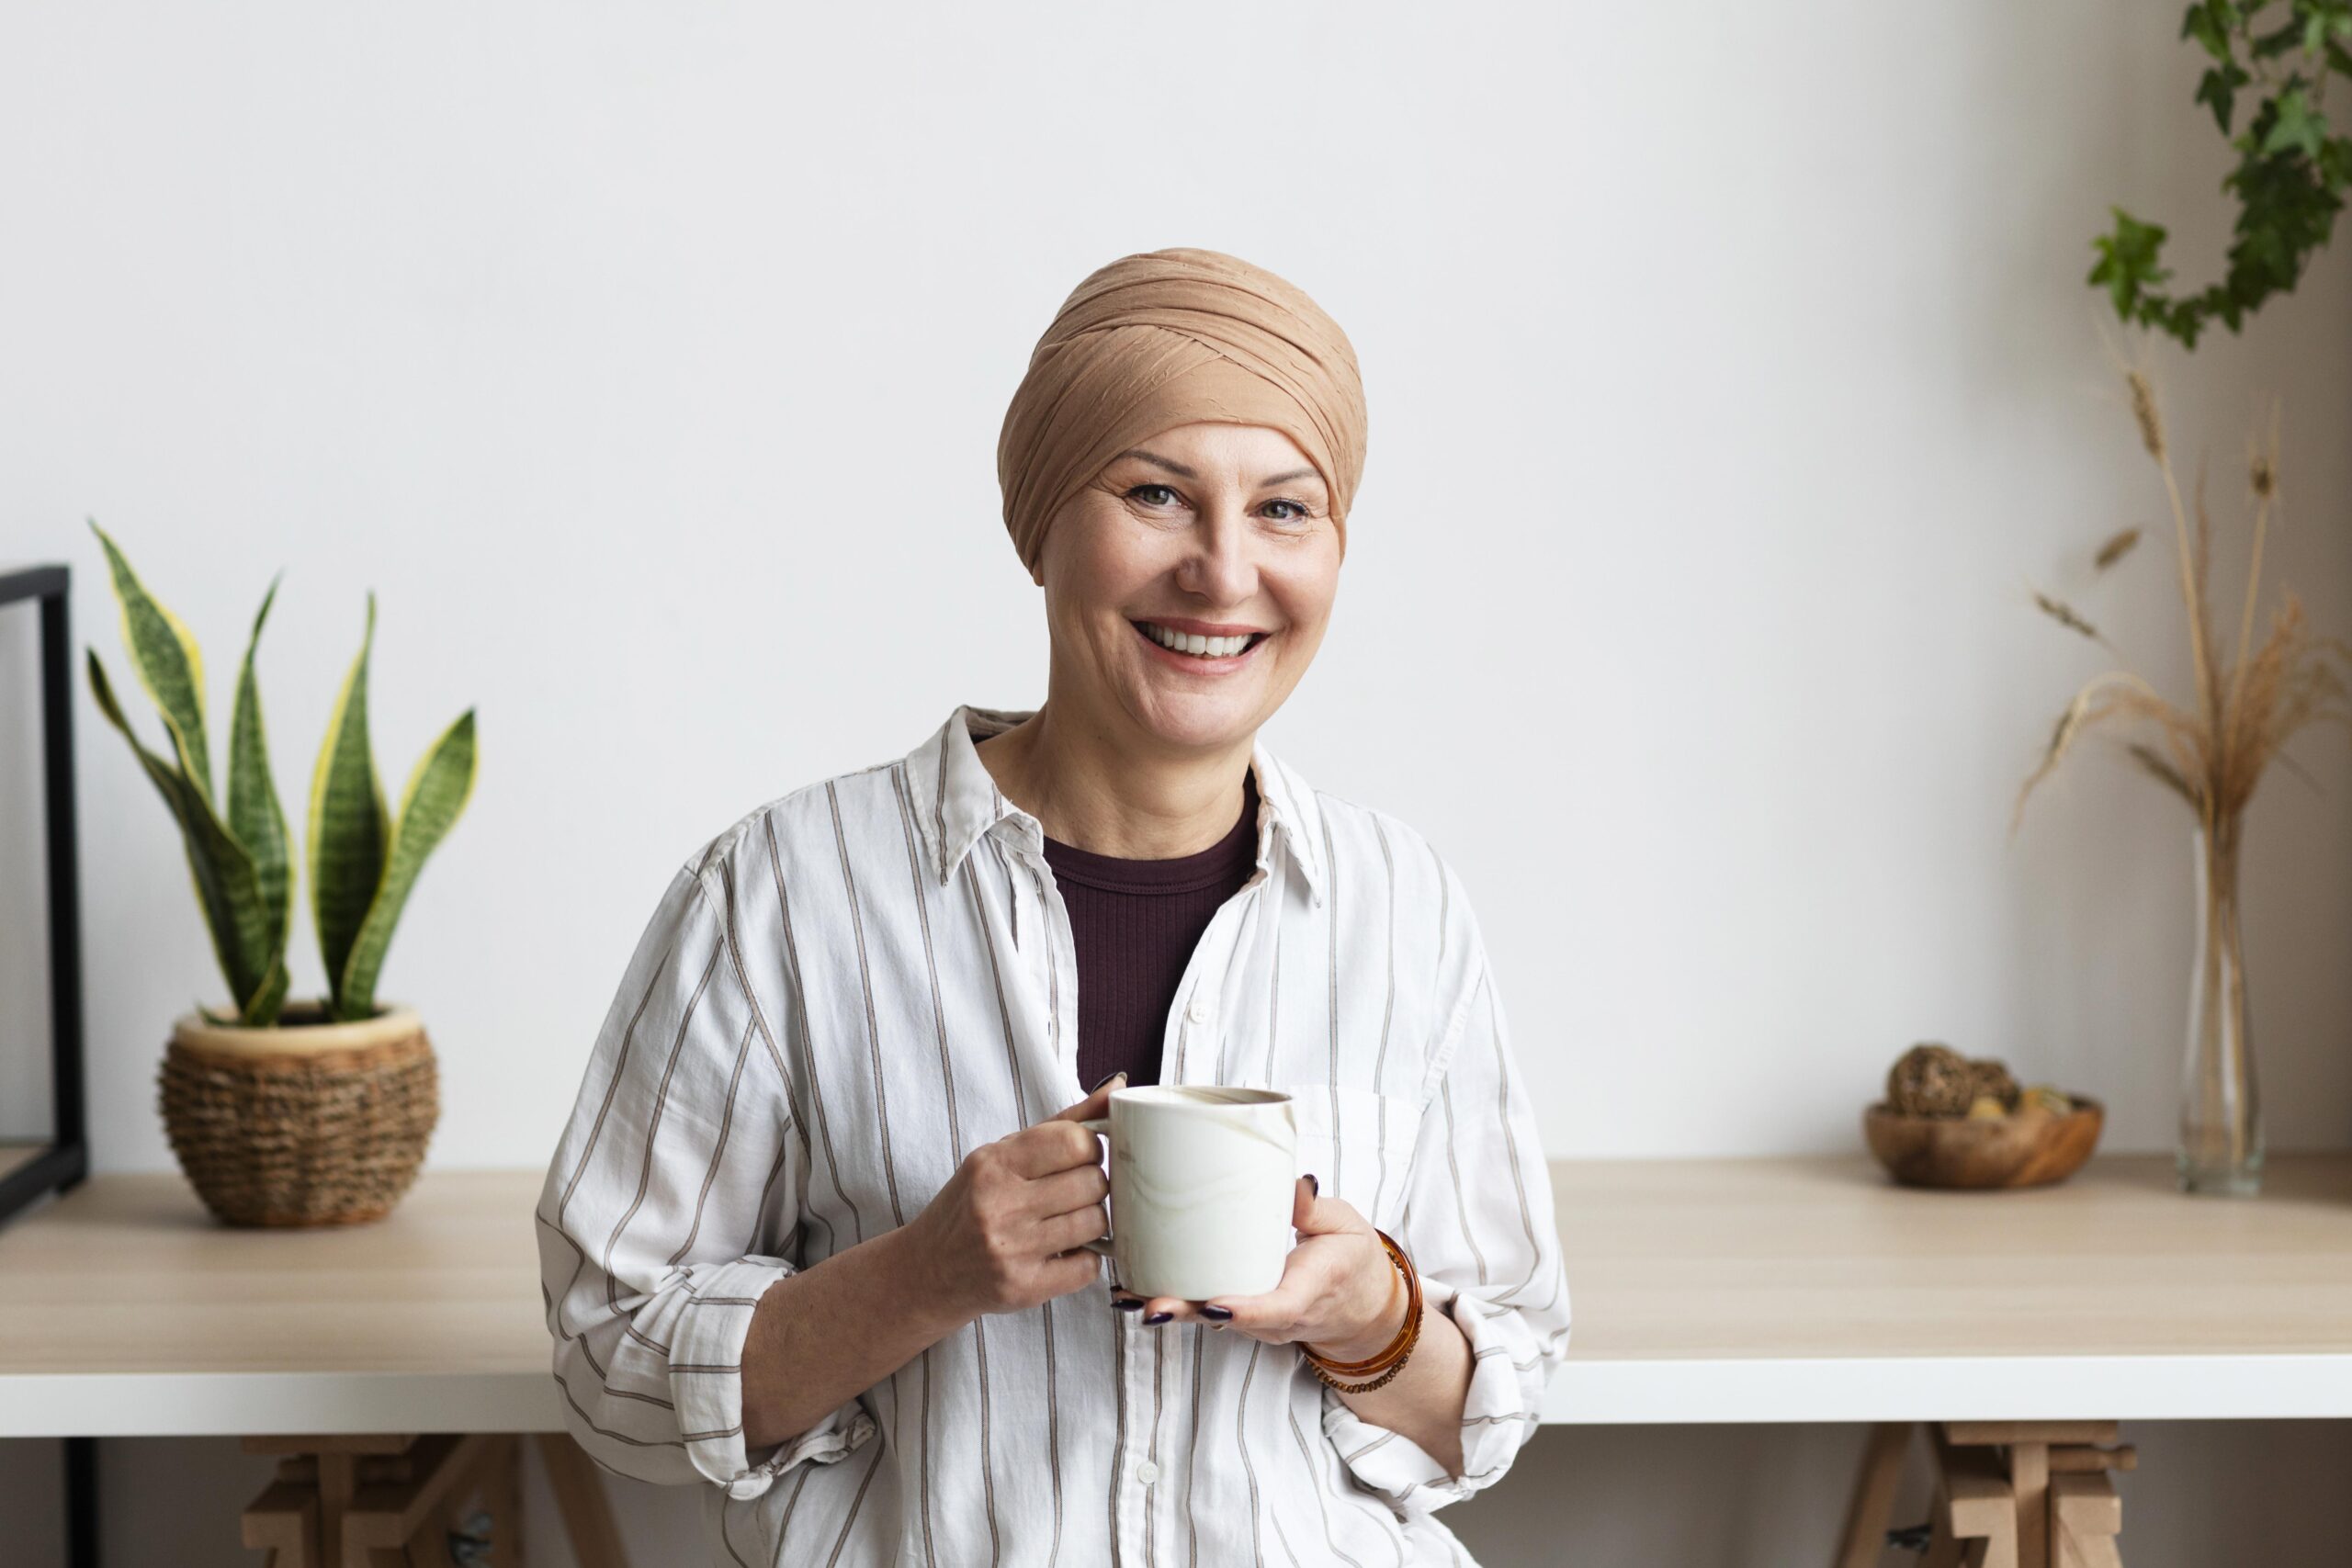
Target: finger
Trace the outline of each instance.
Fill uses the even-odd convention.
[[[1338,1197],[1323,1198],[1317,1195],[1314,1178],[1303,1176],[1295,1187],[1293,1227],[1303,1236],[1369,1230],[1369,1226],[1353,1206]]]
[[[1226,1325],[1259,1333],[1283,1331],[1300,1321],[1325,1291],[1330,1243],[1310,1248],[1304,1244],[1293,1250],[1275,1290],[1255,1295],[1212,1297],[1199,1304],[1220,1307],[1233,1314],[1223,1321]],[[1206,1321],[1220,1321],[1211,1314]]]
[[[1054,1274],[1058,1295],[1088,1287],[1100,1275],[1105,1259],[1090,1249],[1075,1249],[1048,1261],[1048,1268],[1065,1271]]]
[[[1098,1165],[1090,1161],[1034,1179],[1025,1195],[1029,1213],[1041,1221],[1078,1211],[1102,1212],[1100,1206],[1109,1194],[1109,1181]]]
[[[1148,1318],[1155,1312],[1169,1311],[1171,1314],[1170,1321],[1188,1316],[1197,1304],[1177,1298],[1139,1296],[1125,1288],[1114,1286],[1110,1292],[1114,1304],[1131,1303],[1136,1304],[1124,1310],[1135,1310],[1138,1318]]]
[[[1096,1086],[1086,1098],[1054,1113],[1047,1121],[1081,1121],[1103,1115],[1108,1105],[1109,1094],[1125,1085],[1126,1074],[1122,1070]]]
[[[1194,1320],[1195,1316],[1191,1303],[1181,1298],[1152,1297],[1144,1299],[1139,1314],[1141,1321],[1152,1325]]]
[[[1263,1328],[1286,1325],[1295,1319],[1301,1303],[1310,1293],[1302,1276],[1288,1271],[1274,1292],[1245,1296],[1225,1296],[1188,1301],[1177,1298],[1145,1298],[1147,1311],[1181,1305],[1180,1317],[1193,1319],[1210,1326]],[[1133,1292],[1115,1286],[1111,1289],[1114,1299],[1136,1299]]]
[[[1037,1235],[1041,1245],[1056,1253],[1081,1247],[1085,1242],[1107,1239],[1109,1225],[1106,1207],[1098,1204],[1056,1215],[1040,1223]]]
[[[1212,1298],[1198,1304],[1203,1321],[1258,1334],[1295,1323],[1301,1313],[1301,1296],[1280,1287],[1276,1291],[1254,1296]],[[1220,1309],[1230,1315],[1219,1319],[1210,1309]]]
[[[1100,1164],[1102,1145],[1097,1134],[1077,1123],[1107,1116],[1110,1094],[1125,1086],[1126,1075],[1122,1070],[1097,1085],[1088,1096],[1002,1141],[1012,1150],[1014,1173],[1032,1179],[1082,1166]]]
[[[1097,1167],[1102,1159],[1102,1142],[1096,1134],[1073,1122],[1054,1117],[1001,1139],[1012,1173],[1031,1181],[1072,1169]]]

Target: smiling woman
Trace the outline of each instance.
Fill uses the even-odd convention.
[[[982,747],[982,756],[1012,797],[1038,811],[1049,835],[1110,854],[1159,859],[1211,842],[1229,825],[1251,736],[1285,701],[1318,649],[1336,594],[1341,547],[1326,483],[1284,433],[1260,425],[1192,422],[1157,433],[1148,446],[1125,449],[1057,509],[1032,575],[1044,587],[1051,657],[1046,701],[1035,717]],[[1125,784],[1114,791],[1107,773],[1130,776],[1139,759],[1170,793],[1135,812]],[[1079,721],[1111,744],[1055,757],[1055,725]]]
[[[1434,1512],[1498,1481],[1537,1425],[1544,1387],[1566,1356],[1570,1310],[1541,1145],[1471,900],[1430,841],[1391,815],[1310,786],[1260,738],[1316,658],[1332,611],[1365,441],[1363,397],[1348,339],[1310,298],[1265,270],[1213,251],[1125,256],[1082,281],[1046,330],[1007,412],[998,454],[1008,531],[1042,596],[1050,648],[1044,702],[1022,711],[964,705],[904,756],[791,790],[709,839],[678,869],[622,978],[541,1194],[538,1236],[556,1371],[572,1435],[607,1467],[657,1483],[703,1484],[712,1561],[872,1564],[1002,1562],[1464,1564],[1470,1559]],[[1282,1280],[1259,1296],[1141,1300],[1102,1277],[1107,1185],[1092,1120],[1121,1083],[1273,1088],[1290,1096],[1302,1158]]]

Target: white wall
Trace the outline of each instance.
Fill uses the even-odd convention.
[[[2088,585],[2088,550],[2112,528],[2165,518],[2099,338],[2107,307],[2081,281],[2110,200],[2172,226],[2180,277],[2211,276],[2227,240],[2226,149],[2190,103],[2198,67],[2169,11],[2134,4],[1909,7],[1816,0],[1769,7],[932,8],[897,18],[757,6],[15,6],[0,22],[0,563],[73,562],[77,637],[127,673],[86,517],[96,517],[205,641],[222,720],[244,629],[273,571],[287,572],[261,658],[280,791],[297,805],[370,586],[381,596],[372,706],[388,788],[448,717],[480,705],[481,787],[409,906],[385,988],[426,1012],[445,1073],[436,1166],[542,1164],[628,950],[673,863],[749,807],[805,781],[902,752],[959,702],[1034,703],[1045,669],[1037,601],[998,523],[992,444],[1029,346],[1071,284],[1116,254],[1178,243],[1228,248],[1292,276],[1347,326],[1365,366],[1373,438],[1333,630],[1272,738],[1318,784],[1414,821],[1455,862],[1478,904],[1555,1156],[1839,1150],[1900,1050],[1935,1037],[2107,1100],[2110,1149],[2170,1147],[2190,931],[2187,816],[2106,754],[2085,752],[2006,840],[2008,804],[2065,695],[2104,659],[2030,610],[2026,579],[2072,596],[2176,693],[2188,669],[2161,534],[2112,584]],[[2258,798],[2245,874],[2253,1012],[2273,1147],[2341,1146],[2352,1132],[2352,887],[2342,733],[2312,733]],[[152,1083],[170,1017],[220,988],[163,807],[86,701],[77,712],[96,1166],[171,1169]],[[2289,512],[2269,554],[2329,631],[2352,626],[2351,284],[2342,242],[2241,337],[2156,353],[2179,446],[2213,452],[2226,603],[2242,558],[2232,476],[2257,391],[2285,393]],[[9,944],[25,944],[28,766],[0,768]],[[2200,1427],[2182,1438],[2178,1482],[2225,1495],[2259,1463],[2247,1441]],[[1526,1486],[1477,1517],[1572,1542],[1582,1513]],[[0,737],[23,736],[29,638],[0,642]],[[1844,1450],[1805,1481],[1808,1518],[1842,1500]],[[0,1076],[0,1136],[27,1130],[23,1077]],[[1623,1433],[1622,1451],[1674,1463],[1664,1436]],[[0,960],[18,1011],[31,948]],[[305,918],[296,985],[322,979]],[[1715,1544],[1679,1561],[1762,1561]]]

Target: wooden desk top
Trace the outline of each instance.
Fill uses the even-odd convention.
[[[2174,1190],[2169,1156],[2102,1156],[2058,1188],[1979,1195],[1896,1188],[1864,1156],[1552,1163],[1575,1320],[1570,1359],[1548,1393],[1546,1420],[1593,1423],[2002,1418],[2352,1417],[2352,1152],[2273,1156],[2257,1200],[2190,1199]],[[532,1219],[541,1172],[428,1170],[386,1222],[347,1229],[254,1232],[218,1225],[175,1174],[100,1175],[0,1229],[0,1437],[561,1429],[538,1289]]]

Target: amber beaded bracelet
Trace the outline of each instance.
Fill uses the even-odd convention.
[[[1301,1342],[1300,1349],[1318,1379],[1340,1393],[1354,1393],[1378,1389],[1395,1377],[1407,1361],[1418,1339],[1422,1314],[1422,1295],[1418,1273],[1397,1243],[1385,1232],[1375,1229],[1404,1284],[1407,1294],[1406,1321],[1392,1342],[1376,1355],[1355,1362],[1334,1361],[1317,1353]],[[1344,1383],[1338,1379],[1378,1374],[1361,1383]]]

